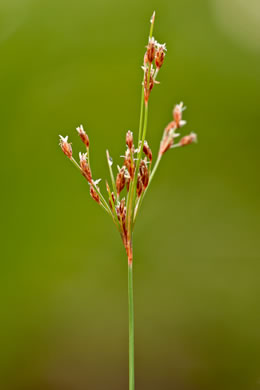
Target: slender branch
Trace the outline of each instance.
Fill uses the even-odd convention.
[[[92,179],[92,184],[96,191],[99,195],[101,200],[101,202],[99,203],[101,206],[112,218],[114,221],[113,215],[106,201],[100,191],[96,184],[95,184],[93,180]],[[70,160],[81,172],[81,168],[77,162],[72,156]]]

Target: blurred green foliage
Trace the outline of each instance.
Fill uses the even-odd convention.
[[[89,197],[87,183],[58,148],[58,134],[69,135],[75,155],[83,148],[74,128],[82,123],[89,134],[94,177],[104,179],[108,176],[105,155],[107,146],[117,164],[125,146],[125,133],[129,128],[137,135],[142,72],[140,68],[147,39],[150,15],[156,9],[155,38],[167,44],[168,52],[159,79],[162,83],[152,91],[149,118],[148,140],[155,156],[164,127],[171,119],[172,105],[183,100],[188,107],[184,117],[189,121],[185,131],[196,131],[200,139],[197,145],[167,152],[144,203],[136,225],[134,249],[135,319],[136,331],[136,389],[253,390],[258,388],[260,379],[259,244],[259,141],[260,53],[254,44],[260,36],[236,33],[240,18],[250,30],[250,19],[246,19],[237,1],[231,0],[226,14],[223,0],[106,1],[60,0],[2,0],[0,4],[0,54],[2,161],[1,296],[1,317],[0,388],[6,390],[41,390],[126,389],[128,380],[127,285],[127,262],[123,247],[110,219]],[[259,10],[258,1],[248,0],[247,5],[253,17]],[[224,29],[220,12],[230,19]],[[250,41],[240,40],[245,35]]]

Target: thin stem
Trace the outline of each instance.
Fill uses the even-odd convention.
[[[132,261],[128,266],[128,297],[129,319],[129,390],[134,390],[135,388],[134,364],[134,314],[133,293],[133,272]]]
[[[136,188],[138,175],[143,149],[144,142],[146,134],[148,121],[148,102],[145,106],[144,124],[143,127],[142,143],[141,143],[139,151],[136,165],[136,169],[133,186],[134,186],[134,191],[132,191],[130,201],[130,211],[131,211],[132,206],[134,208],[136,196]],[[132,221],[133,223],[134,217],[134,209],[131,216],[131,213],[130,213],[129,218],[129,227]]]
[[[141,135],[143,122],[143,113],[144,109],[143,111],[144,105],[144,78],[143,80],[143,84],[141,92],[141,105],[140,114],[139,129],[138,142],[137,146],[139,146],[139,143],[141,139]]]

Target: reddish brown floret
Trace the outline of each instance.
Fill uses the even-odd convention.
[[[129,130],[126,134],[126,143],[129,149],[132,150],[133,146],[133,133]]]
[[[143,151],[145,155],[146,155],[150,162],[152,162],[152,152],[148,145],[148,144],[145,140],[143,147]]]
[[[146,164],[144,160],[143,159],[140,163],[140,167],[139,169],[142,183],[144,191],[147,187],[149,182],[149,172]]]
[[[155,57],[155,52],[156,50],[155,46],[155,42],[153,38],[151,39],[150,39],[147,47],[147,51],[146,53],[148,62],[149,62],[151,65]]]
[[[100,204],[100,198],[98,194],[95,190],[93,186],[90,186],[90,194],[93,199],[98,203]]]
[[[140,197],[142,193],[143,189],[142,179],[141,178],[140,174],[138,174],[137,185],[136,192],[137,190],[137,196]]]
[[[159,69],[160,69],[163,64],[165,56],[165,54],[163,48],[164,47],[160,47],[156,52],[155,60],[155,64],[158,70]]]
[[[117,194],[119,195],[120,193],[123,189],[125,185],[125,168],[123,167],[118,174],[116,180],[116,184]]]
[[[81,171],[83,175],[88,181],[91,185],[92,181],[92,176],[90,168],[85,159],[81,159],[80,162]]]

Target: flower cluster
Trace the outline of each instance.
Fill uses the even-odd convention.
[[[144,72],[144,79],[143,83],[144,89],[144,100],[146,105],[148,104],[148,100],[151,92],[155,83],[160,83],[156,79],[158,73],[164,62],[165,54],[166,50],[166,44],[159,44],[153,37],[149,37],[148,46],[147,44],[147,49],[144,56],[144,64],[142,68]],[[155,66],[154,69],[153,62]]]
[[[182,119],[182,113],[187,108],[183,106],[183,102],[176,105],[173,110],[173,120],[167,126],[164,131],[163,137],[160,146],[159,155],[163,156],[162,155],[170,148],[181,146],[185,146],[192,143],[197,141],[197,137],[195,133],[191,133],[187,135],[180,139],[180,141],[176,144],[174,144],[174,139],[180,136],[180,133],[176,132],[180,130],[187,122]]]
[[[85,147],[85,153],[79,153],[79,163],[73,158],[71,145],[68,141],[68,136],[64,137],[60,136],[60,145],[62,150],[65,154],[81,172],[84,177],[87,181],[90,187],[90,195],[112,218],[121,236],[127,254],[129,265],[132,261],[132,236],[137,214],[140,208],[141,204],[160,162],[162,157],[167,150],[174,147],[181,147],[195,142],[197,138],[195,133],[184,136],[175,144],[175,138],[179,137],[181,129],[187,122],[182,118],[185,108],[182,102],[174,107],[173,112],[173,119],[164,130],[157,158],[152,168],[153,158],[153,154],[146,139],[148,111],[148,102],[151,91],[155,83],[157,83],[156,78],[164,62],[166,48],[165,44],[159,44],[152,35],[154,22],[154,14],[151,21],[151,26],[149,38],[144,57],[144,77],[142,87],[141,112],[138,141],[135,149],[133,133],[129,130],[126,134],[126,149],[123,158],[123,163],[118,168],[117,176],[114,176],[113,167],[113,161],[108,152],[106,153],[111,182],[110,186],[106,181],[106,188],[108,195],[107,201],[98,186],[99,180],[93,180],[89,156],[90,141],[82,125],[76,129]]]

